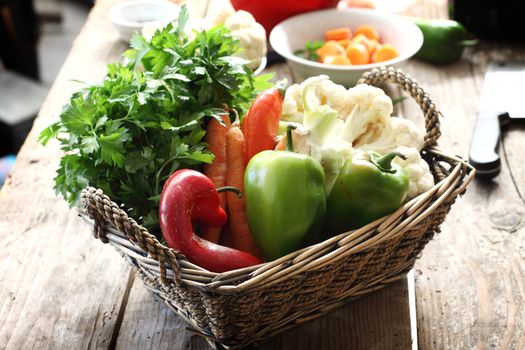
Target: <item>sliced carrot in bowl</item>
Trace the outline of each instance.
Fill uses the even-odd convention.
[[[373,40],[380,41],[380,36],[376,29],[370,25],[361,25],[355,29],[354,34],[355,35],[362,34],[368,38],[368,39]]]
[[[346,54],[348,58],[352,63],[353,64],[368,64],[370,61],[370,56],[369,52],[367,48],[364,44],[359,43],[355,44],[353,43],[348,46],[346,50]]]
[[[326,42],[325,43],[321,48],[320,48],[316,51],[317,55],[321,58],[321,61],[324,61],[324,58],[328,56],[341,55],[345,55],[346,53],[344,47],[340,45],[337,41],[331,40]]]
[[[397,51],[392,45],[388,44],[383,44],[378,48],[372,56],[372,62],[376,63],[377,62],[384,62],[395,58],[399,55]]]
[[[326,31],[325,34],[325,39],[326,41],[335,40],[335,41],[340,40],[349,39],[352,37],[352,33],[349,27],[341,27],[339,28],[334,28]]]
[[[323,59],[323,63],[327,64],[338,65],[351,65],[352,63],[348,58],[346,55],[330,55],[332,56],[327,56]]]

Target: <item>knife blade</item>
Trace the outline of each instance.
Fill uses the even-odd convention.
[[[480,103],[475,127],[470,147],[469,161],[476,168],[478,176],[484,178],[493,178],[499,174],[501,167],[500,157],[498,153],[501,135],[501,125],[513,119],[525,119],[525,96],[522,91],[525,84],[525,62],[511,61],[498,61],[490,64],[486,73],[480,98]]]

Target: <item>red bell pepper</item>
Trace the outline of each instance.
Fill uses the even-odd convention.
[[[248,112],[242,121],[241,128],[245,138],[245,163],[248,164],[249,160],[256,154],[265,150],[272,150],[275,145],[275,141],[279,128],[279,121],[282,110],[283,98],[283,94],[279,88],[271,88],[258,95],[253,102]]]
[[[210,271],[221,272],[242,268],[263,263],[260,259],[245,252],[213,243],[198,237],[193,231],[193,223],[196,222],[218,228],[227,222],[227,214],[220,206],[219,194],[210,179],[203,174],[194,170],[184,169],[172,174],[165,184],[160,199],[159,216],[161,229],[163,236],[169,247],[177,250],[184,254],[188,260]]]

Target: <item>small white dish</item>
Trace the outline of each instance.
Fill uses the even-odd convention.
[[[108,14],[110,20],[119,33],[119,38],[124,41],[129,42],[134,32],[141,33],[143,26],[156,23],[164,25],[178,18],[180,7],[173,3],[166,0],[130,0],[119,2],[112,6]]]
[[[295,16],[280,23],[270,33],[269,41],[274,50],[286,59],[291,68],[295,78],[301,81],[309,77],[324,74],[328,75],[332,81],[347,87],[355,85],[364,72],[376,67],[395,65],[406,60],[415,54],[420,48],[423,42],[423,36],[419,28],[408,19],[392,13],[363,9],[351,9],[343,10],[332,9],[312,12]],[[293,53],[299,49],[303,49],[307,41],[324,40],[324,32],[329,29],[339,27],[349,27],[353,29],[364,24],[372,25],[379,33],[383,43],[388,43],[394,46],[400,55],[396,58],[388,61],[363,65],[350,65],[346,66],[326,64],[312,61],[298,57]]]

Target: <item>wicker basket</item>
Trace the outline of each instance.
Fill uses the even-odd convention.
[[[438,118],[440,114],[426,93],[409,77],[398,70],[382,68],[366,73],[359,82],[374,85],[388,81],[398,84],[414,98],[423,111],[426,128],[425,147],[422,154],[429,164],[437,184],[426,192],[408,202],[394,213],[357,230],[338,235],[318,244],[297,251],[277,260],[257,266],[220,274],[209,272],[187,261],[182,254],[163,245],[98,189],[86,188],[82,193],[82,216],[94,226],[94,235],[105,243],[110,243],[132,264],[148,289],[161,298],[178,314],[188,321],[197,332],[216,345],[235,348],[256,343],[302,322],[322,315],[350,300],[380,288],[404,276],[427,243],[436,233],[458,195],[462,194],[475,173],[474,169],[462,159],[444,154],[436,148],[437,140],[440,135]]]

